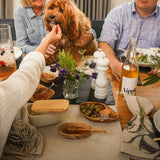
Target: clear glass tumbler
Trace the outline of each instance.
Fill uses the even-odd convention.
[[[11,34],[11,30],[10,25],[6,24],[0,24],[0,81],[7,79],[13,72],[17,70],[15,57],[14,52],[12,38]]]

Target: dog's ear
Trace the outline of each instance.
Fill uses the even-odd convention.
[[[73,7],[71,6],[73,5],[70,5],[67,12],[68,12],[68,17],[67,15],[68,22],[67,26],[68,30],[68,36],[71,41],[75,41],[79,36],[79,22],[75,11]],[[71,0],[66,0],[69,1]],[[69,3],[71,4],[70,1]]]
[[[52,30],[51,26],[50,26],[46,16],[44,16],[44,21],[46,28],[47,31],[51,31]]]

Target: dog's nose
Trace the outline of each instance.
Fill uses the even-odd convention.
[[[50,19],[54,19],[55,18],[55,14],[54,16],[53,14],[49,16]]]

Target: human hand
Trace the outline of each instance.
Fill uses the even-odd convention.
[[[157,77],[158,75],[160,78],[160,69],[154,69],[149,72],[147,73],[151,75],[154,74],[158,73]]]
[[[77,41],[76,41],[75,45],[79,47],[83,47],[84,46],[88,43],[93,40],[94,37],[93,37],[92,33],[88,31],[84,31],[81,36],[79,40]]]
[[[61,31],[61,27],[60,29],[59,25],[55,25],[52,29],[52,30],[50,33],[49,31],[45,38],[43,38],[40,44],[35,50],[36,51],[42,53],[44,56],[48,48],[48,52],[50,52],[51,50],[55,50],[54,49],[53,45],[49,45],[55,43],[56,42],[61,39],[62,34]],[[49,46],[49,49],[48,47]]]
[[[118,82],[120,82],[121,72],[122,64],[124,63],[122,63],[117,60],[116,62],[112,62],[110,63],[110,67],[112,71],[113,76],[115,77]]]
[[[157,73],[158,69],[154,69],[149,72],[147,73],[151,75]]]
[[[52,44],[50,44],[47,49],[46,52],[45,57],[48,58],[49,56],[54,54],[56,49],[56,47]]]
[[[57,24],[58,25],[54,25],[51,31],[47,33],[46,37],[45,38],[47,41],[48,39],[49,44],[54,43],[61,39],[62,33],[60,26]]]

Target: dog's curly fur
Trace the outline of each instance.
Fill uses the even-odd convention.
[[[46,64],[48,65],[56,62],[57,60],[57,55],[59,50],[65,49],[66,52],[70,52],[75,60],[79,62],[81,58],[81,56],[78,52],[82,49],[86,49],[86,50],[85,54],[89,55],[93,54],[93,52],[97,50],[98,45],[96,40],[94,40],[90,43],[86,44],[85,46],[81,47],[76,46],[75,43],[79,41],[83,32],[85,31],[89,31],[91,28],[91,23],[90,21],[82,11],[80,11],[73,1],[67,0],[50,0],[47,5],[45,10],[44,19],[45,24],[48,31],[52,31],[51,30],[54,24],[59,24],[62,30],[62,37],[60,41],[55,44],[56,48],[56,53],[53,54],[50,58],[46,59]]]

